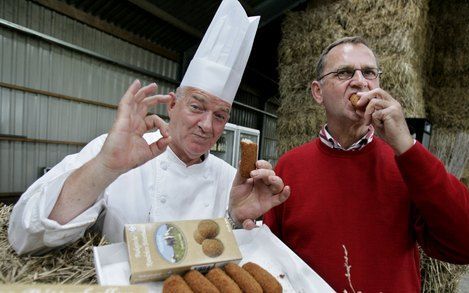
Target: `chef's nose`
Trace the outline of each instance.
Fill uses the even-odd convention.
[[[201,119],[200,119],[198,124],[204,132],[209,132],[212,130],[213,120],[213,116],[211,112],[209,111],[207,111],[202,114]]]

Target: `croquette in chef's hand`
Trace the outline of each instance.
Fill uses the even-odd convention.
[[[184,279],[186,282],[195,293],[220,293],[220,291],[204,276],[198,271],[196,270],[190,270],[184,275]]]
[[[172,275],[166,279],[163,284],[163,288],[162,292],[165,293],[194,293],[188,285],[180,275]]]
[[[241,146],[241,162],[239,168],[241,176],[245,178],[250,178],[250,172],[256,169],[257,153],[257,144],[249,140],[245,139],[244,139],[240,142]]]
[[[226,293],[242,293],[240,287],[236,284],[234,280],[229,277],[223,270],[217,267],[212,269],[206,274],[207,279],[218,288],[221,292]]]
[[[256,293],[264,293],[259,283],[255,280],[253,276],[251,275],[245,270],[238,265],[234,263],[227,263],[224,268],[225,272],[236,282],[243,292]]]
[[[262,288],[264,293],[282,293],[282,287],[280,283],[276,280],[277,279],[260,266],[252,262],[248,262],[241,267],[244,269],[255,278]]]

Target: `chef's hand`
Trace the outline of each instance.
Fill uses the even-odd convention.
[[[157,115],[147,115],[148,108],[160,103],[167,103],[171,100],[169,95],[153,95],[157,88],[155,82],[142,88],[140,81],[135,80],[130,86],[118,105],[117,113],[115,121],[110,131],[100,152],[96,158],[106,169],[119,175],[143,164],[153,158],[161,154],[166,148],[170,141],[166,123]],[[159,129],[163,137],[149,145],[143,137],[143,133],[153,129]]]
[[[400,155],[409,149],[414,143],[414,141],[407,126],[402,108],[399,102],[393,98],[390,94],[380,88],[377,88],[367,92],[358,92],[357,94],[360,98],[358,102],[358,108],[357,113],[364,117],[366,125],[372,124],[378,135],[386,141],[393,149],[396,155]]]
[[[137,79],[131,85],[119,103],[116,118],[101,150],[98,155],[73,172],[66,180],[55,204],[49,215],[49,219],[54,220],[61,224],[67,223],[94,204],[99,196],[117,177],[131,169],[139,166],[162,153],[170,141],[166,123],[156,115],[146,116],[148,108],[159,103],[166,103],[170,101],[170,96],[160,95],[152,95],[158,87],[154,83],[142,88],[140,83]],[[160,130],[162,137],[157,141],[149,145],[143,137],[144,133],[155,128]]]
[[[256,161],[256,170],[251,171],[251,178],[243,178],[238,171],[233,182],[230,196],[229,213],[235,222],[242,224],[244,229],[251,229],[255,227],[255,219],[256,219],[272,208],[284,202],[290,196],[290,187],[284,185],[283,180],[275,174],[270,163],[263,160]]]

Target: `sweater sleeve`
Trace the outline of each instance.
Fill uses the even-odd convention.
[[[413,228],[416,234],[417,241],[429,256],[452,263],[469,263],[469,193],[467,187],[451,174],[447,172],[443,164],[420,144],[416,143],[411,149],[396,158],[397,163],[409,191],[410,196],[415,208]]]

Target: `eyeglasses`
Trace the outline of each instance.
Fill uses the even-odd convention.
[[[339,69],[336,71],[330,72],[322,76],[318,79],[317,78],[318,81],[329,75],[334,74],[336,75],[339,80],[348,80],[352,78],[357,70],[361,72],[364,78],[369,80],[373,80],[380,76],[383,72],[377,68],[366,68],[362,69],[346,68],[341,68],[343,69]]]

